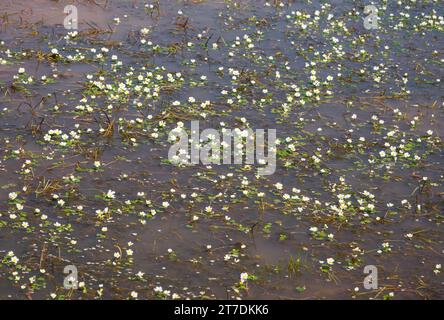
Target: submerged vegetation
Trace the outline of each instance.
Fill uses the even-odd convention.
[[[444,63],[444,5],[438,0],[378,1],[378,29],[367,30],[363,25],[365,1],[252,1],[84,1],[79,3],[79,30],[67,30],[62,26],[64,1],[13,1],[0,9],[0,298],[39,299],[150,299],[347,298],[368,299],[443,298],[444,245],[443,132],[440,124],[444,119],[443,79]],[[204,129],[277,129],[277,167],[274,175],[258,176],[256,165],[201,165],[177,166],[168,161],[169,132],[178,127],[189,128],[191,120],[199,120]],[[378,289],[367,290],[363,287],[365,265],[378,267]],[[63,270],[69,264],[78,269],[78,289],[65,289]]]

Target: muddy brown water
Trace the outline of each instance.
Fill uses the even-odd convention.
[[[426,20],[422,14],[444,15],[443,3],[428,1],[405,8],[392,3],[382,17],[380,30],[368,31],[362,26],[363,4],[359,1],[283,2],[282,6],[266,5],[264,1],[163,1],[158,2],[131,1],[0,1],[0,57],[9,63],[0,65],[1,98],[0,103],[0,299],[95,299],[127,299],[135,291],[141,299],[185,298],[254,299],[374,299],[392,298],[397,299],[439,299],[443,297],[443,271],[437,265],[444,264],[443,213],[443,85],[444,43],[442,27],[415,31],[412,26]],[[166,134],[180,121],[200,120],[201,128],[219,128],[222,120],[229,129],[242,125],[240,118],[245,116],[251,128],[276,129],[284,150],[285,138],[292,136],[297,151],[278,153],[277,171],[271,176],[256,178],[254,169],[236,165],[176,167],[165,163],[170,145]],[[150,72],[157,74],[182,73],[185,82],[175,88],[162,82],[159,98],[144,98],[134,90],[134,80],[127,101],[112,100],[109,95],[88,91],[86,75],[104,76],[108,84],[121,82],[131,70],[135,74]],[[301,105],[292,105],[287,113],[281,111],[293,84],[309,88],[310,69],[304,66],[311,61],[318,61],[315,68],[319,77],[335,76],[329,89],[335,94]],[[418,164],[400,159],[383,162],[378,155],[388,140],[391,145],[413,144],[409,152],[422,157]],[[70,3],[78,7],[80,36],[68,42],[64,38],[68,31],[63,28],[63,8]],[[45,142],[44,134],[57,128],[68,134],[72,130],[81,130],[81,139],[68,147]],[[63,267],[75,264],[84,289],[68,290],[63,287]],[[363,287],[365,265],[376,265],[379,272],[379,288],[371,291]],[[295,22],[294,13],[299,10],[313,16],[320,9],[320,20],[303,31]],[[357,197],[366,190],[375,195],[375,212],[360,212]],[[353,206],[344,210],[342,219],[332,208],[341,192],[352,194]],[[80,52],[88,57],[84,61],[52,60],[38,53],[50,54],[53,47],[64,57]],[[91,103],[91,95],[97,95],[93,113],[74,111],[84,97]],[[14,81],[20,67],[36,80],[31,84],[21,84]],[[314,226],[334,235],[334,240],[315,238],[308,229]],[[160,47],[158,51],[142,46],[140,29],[151,29],[145,38]],[[383,64],[385,69],[380,84],[373,81],[373,67]],[[238,87],[233,106],[220,91]],[[311,200],[286,200],[284,193],[294,195],[293,187]],[[409,73],[408,94],[394,97],[401,91],[403,73]],[[186,105],[190,95],[200,103],[194,106],[172,108],[175,99]],[[104,61],[95,58],[90,49],[108,48]],[[331,13],[349,29],[343,32],[326,17]],[[112,73],[111,56],[116,54],[123,67]],[[230,78],[229,67],[242,72],[242,83]],[[142,224],[139,212],[148,213],[154,208],[157,214]],[[106,127],[108,119],[114,123],[111,135],[104,136],[99,130]],[[42,84],[40,77],[58,73],[54,83]],[[108,207],[112,212],[104,219],[98,218],[97,211]],[[347,185],[342,192],[333,186],[344,176]],[[371,57],[360,60],[353,57],[363,48]],[[116,191],[114,201],[100,198],[109,190]],[[334,57],[326,62],[319,62],[317,51]],[[252,277],[242,286],[238,285],[243,271]],[[322,155],[321,166],[311,163],[311,155]],[[247,48],[244,33],[253,38],[254,48]],[[249,179],[248,196],[243,195],[243,178]],[[8,197],[16,191],[23,209]],[[335,259],[328,271],[321,269],[329,257]],[[73,175],[82,179],[70,184],[62,178]],[[31,171],[23,172],[23,164],[32,158]],[[205,110],[197,105],[207,99],[213,104]],[[380,252],[383,243],[390,243],[391,252]],[[7,259],[10,250],[19,260],[16,264]],[[386,134],[394,129],[399,133],[391,141]],[[143,118],[144,128],[135,127],[136,118]],[[203,75],[207,78],[202,86],[193,85]],[[360,136],[367,140],[361,151],[358,146]],[[159,120],[167,121],[165,129],[157,126]],[[155,5],[151,12],[143,7],[146,3]],[[66,202],[58,206],[54,194]],[[100,170],[93,169],[97,159],[102,165]],[[154,131],[162,134],[155,140],[150,135]],[[114,104],[114,111],[106,111],[107,104]],[[262,200],[256,194],[260,191],[267,193]],[[358,18],[350,14],[354,10],[362,13]],[[283,183],[283,190],[276,189],[275,183]],[[403,18],[400,12],[409,12],[410,18]],[[137,145],[132,144],[127,137],[135,137]],[[138,110],[133,100],[143,102]],[[339,38],[340,49],[331,38]],[[405,27],[393,28],[402,20]],[[343,57],[334,50],[345,50]],[[322,32],[329,27],[331,36]],[[161,285],[163,294],[154,290]]]

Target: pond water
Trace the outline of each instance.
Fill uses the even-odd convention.
[[[442,1],[380,1],[376,28],[366,29],[365,1],[242,1],[226,0],[96,1],[1,0],[0,13],[0,299],[437,299],[443,297],[444,232],[443,141],[444,6]],[[189,130],[192,119],[198,121],[201,129],[276,129],[276,172],[265,176],[257,175],[258,164],[176,165],[168,160],[170,130],[182,125]],[[78,9],[78,31],[64,29],[65,6],[72,4]],[[78,289],[64,286],[65,266],[76,266]],[[377,267],[377,286],[365,289],[365,266]]]

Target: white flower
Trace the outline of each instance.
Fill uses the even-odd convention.
[[[283,189],[283,187],[282,183],[276,183],[275,185],[276,189],[281,190]]]
[[[133,298],[137,298],[138,297],[138,293],[136,291],[132,291],[131,293],[131,297]]]
[[[327,258],[326,262],[327,260],[327,264],[332,265],[334,264],[335,260],[332,258]]]
[[[17,198],[18,194],[16,192],[13,192],[9,193],[9,199],[11,200],[15,200]]]
[[[240,282],[243,283],[248,280],[248,273],[244,272],[245,273],[241,273],[240,276]]]
[[[115,197],[115,191],[109,190],[108,190],[107,194],[104,196],[109,199],[114,199]]]
[[[18,73],[21,74],[25,73],[25,68],[19,68]]]

